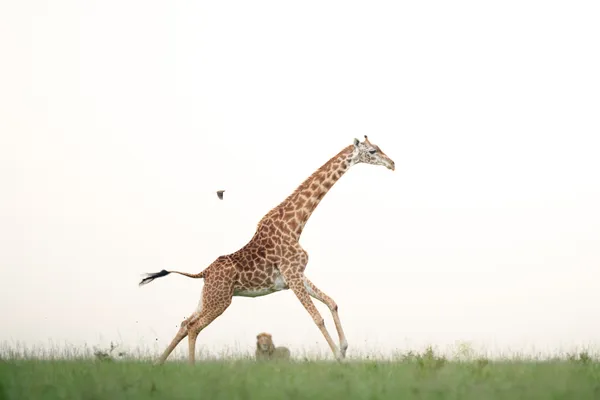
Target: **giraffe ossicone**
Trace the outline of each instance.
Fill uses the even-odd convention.
[[[257,225],[256,231],[248,243],[234,253],[220,256],[201,272],[196,274],[163,270],[157,273],[149,274],[138,284],[141,286],[161,277],[174,273],[193,278],[204,278],[204,283],[199,304],[196,310],[180,324],[180,329],[156,363],[162,364],[179,343],[188,336],[189,363],[195,363],[195,347],[198,334],[227,309],[235,296],[259,297],[290,288],[311,316],[338,360],[344,359],[348,345],[338,313],[338,307],[334,300],[314,285],[304,274],[308,261],[308,254],[298,243],[306,223],[322,199],[333,186],[352,166],[360,163],[383,166],[394,171],[395,163],[378,146],[371,143],[365,134],[363,143],[355,138],[352,145],[347,146],[324,164],[305,180],[283,201],[264,215]],[[322,302],[330,309],[338,335],[340,347],[336,345],[325,327],[324,320],[313,303],[311,297]]]

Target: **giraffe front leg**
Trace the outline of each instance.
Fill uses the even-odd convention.
[[[312,301],[302,279],[297,279],[287,283],[289,287],[294,293],[308,312],[312,317],[315,323],[322,333],[334,354],[335,358],[340,362],[344,357],[332,339],[325,326],[324,320],[323,318]]]
[[[304,285],[309,295],[325,304],[330,310],[338,333],[340,346],[340,350],[342,358],[345,358],[348,345],[342,326],[338,313],[338,307],[335,301],[315,286],[308,278],[304,277]]]

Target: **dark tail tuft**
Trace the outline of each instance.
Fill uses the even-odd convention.
[[[139,286],[141,286],[149,283],[153,281],[154,279],[166,276],[166,275],[170,274],[170,272],[163,269],[159,272],[146,274],[146,277],[140,281]]]

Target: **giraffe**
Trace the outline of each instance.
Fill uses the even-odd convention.
[[[264,296],[290,288],[310,315],[327,342],[336,359],[341,362],[345,357],[348,345],[339,316],[337,303],[307,278],[304,273],[308,260],[308,254],[299,243],[300,236],[309,218],[328,191],[354,165],[362,163],[384,166],[394,172],[396,164],[376,145],[371,143],[365,134],[363,143],[356,139],[323,165],[303,182],[283,201],[264,215],[257,225],[256,231],[248,243],[234,253],[220,256],[201,272],[196,274],[184,272],[163,270],[148,274],[138,285],[144,285],[158,278],[174,273],[193,278],[204,278],[204,283],[197,309],[182,322],[176,335],[157,361],[157,365],[163,364],[178,344],[188,336],[189,363],[194,365],[196,340],[199,333],[224,312],[230,305],[234,296],[253,297]],[[311,297],[323,303],[330,309],[339,340],[339,349],[325,327],[324,320],[315,306]]]

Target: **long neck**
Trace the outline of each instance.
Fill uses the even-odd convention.
[[[318,205],[326,194],[341,177],[352,165],[351,157],[353,146],[351,145],[341,151],[323,165],[302,183],[298,186],[296,190],[281,203],[265,216],[275,221],[278,228],[289,234],[296,240],[298,240],[306,223]]]

